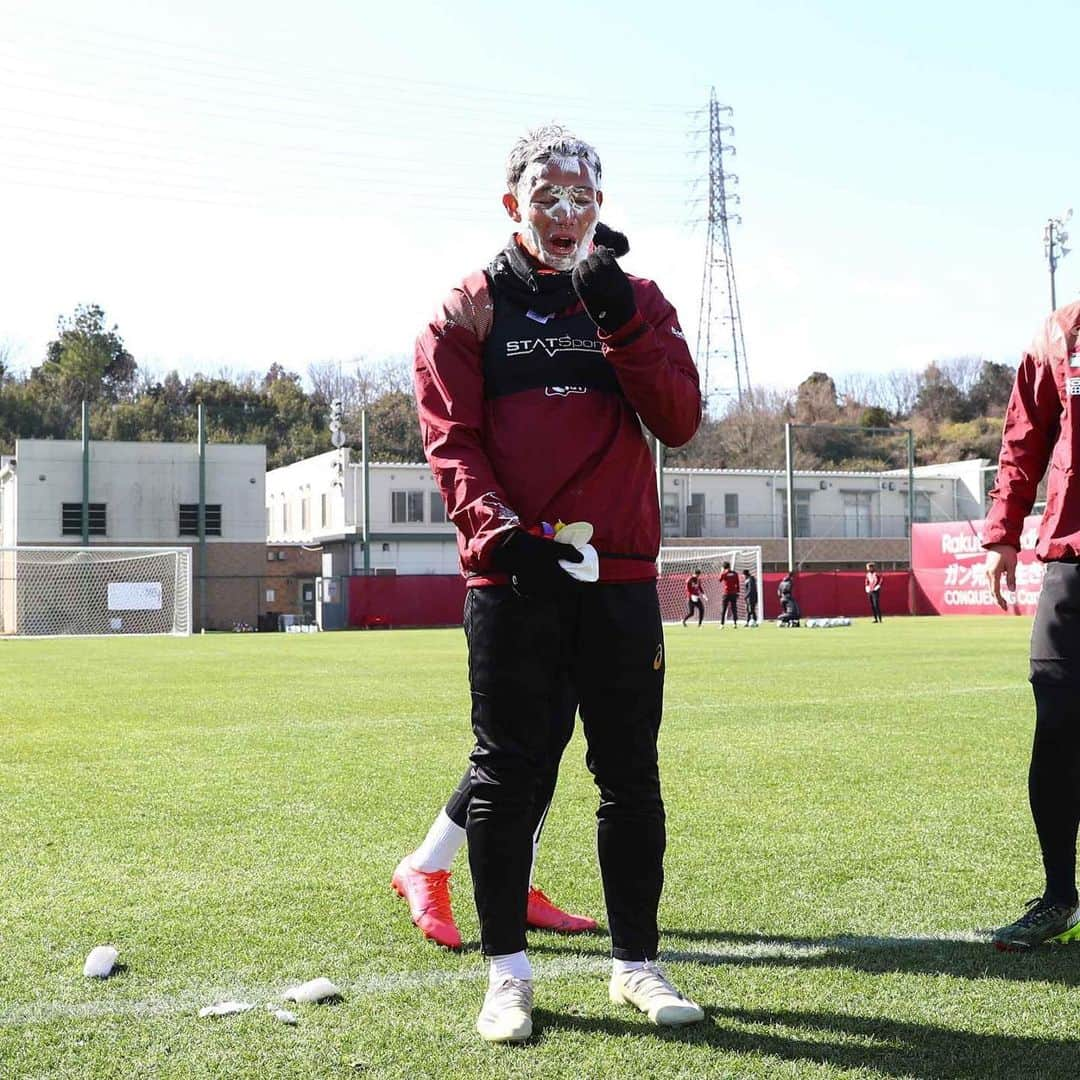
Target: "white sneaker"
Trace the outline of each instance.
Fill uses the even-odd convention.
[[[477,1031],[486,1042],[514,1042],[527,1040],[532,1034],[533,987],[531,981],[508,977],[499,983],[489,986],[476,1026]]]
[[[647,960],[642,968],[623,973],[614,973],[609,984],[610,1000],[616,1004],[631,1004],[647,1014],[652,1022],[661,1026],[675,1026],[699,1022],[705,1017],[701,1007],[687,998],[676,989],[656,962]]]

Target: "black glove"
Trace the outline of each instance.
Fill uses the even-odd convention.
[[[613,252],[605,247],[600,247],[575,267],[572,273],[573,286],[587,313],[600,330],[610,334],[624,326],[636,313],[636,305],[630,281],[615,260]]]
[[[594,231],[593,243],[597,247],[605,247],[610,249],[617,258],[628,254],[630,247],[627,236],[603,223],[598,223]]]
[[[496,569],[510,574],[515,589],[523,596],[529,596],[561,585],[569,581],[569,575],[558,564],[560,560],[575,563],[583,561],[583,554],[574,546],[535,536],[517,528],[492,554],[492,564]]]

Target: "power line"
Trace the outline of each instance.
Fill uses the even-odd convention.
[[[337,85],[373,82],[384,84],[399,91],[425,87],[441,95],[450,90],[462,96],[470,95],[482,100],[504,102],[509,100],[528,101],[547,107],[554,101],[595,109],[599,107],[621,109],[639,114],[642,109],[684,113],[687,108],[683,104],[654,102],[642,105],[627,102],[625,96],[616,98],[557,96],[548,91],[534,93],[501,86],[496,90],[469,84],[420,79],[369,72],[359,75],[355,69],[328,65],[312,68],[297,64],[293,55],[272,57],[295,74],[305,75],[315,85],[324,86],[330,78]],[[90,37],[73,34],[71,23],[46,19],[35,13],[30,20],[48,28],[50,52],[57,47],[59,35],[66,34],[69,41],[134,57],[185,61],[197,65],[205,61],[208,72],[221,73],[221,62],[227,63],[229,72],[267,75],[266,69],[238,63],[235,53],[209,47],[200,42],[189,49],[173,40],[148,37],[117,29],[85,25],[76,29]],[[116,41],[130,41],[131,49],[116,45]],[[94,41],[93,35],[102,35],[106,41]]]

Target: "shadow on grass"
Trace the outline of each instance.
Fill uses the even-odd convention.
[[[847,1069],[873,1070],[883,1076],[918,1078],[922,1080],[1060,1080],[1073,1080],[1078,1074],[1080,1042],[972,1033],[934,1026],[828,1012],[707,1008],[704,1023],[680,1029],[658,1029],[641,1022],[573,1016],[538,1010],[534,1013],[541,1041],[548,1031],[560,1030],[616,1036],[638,1035],[644,1038],[709,1047],[722,1052],[774,1058],[789,1062],[812,1062]],[[766,1030],[745,1030],[746,1025]]]
[[[1023,953],[1000,953],[987,941],[952,940],[947,938],[850,935],[821,938],[712,931],[665,929],[662,959],[711,965],[795,967],[807,969],[822,968],[842,968],[874,974],[893,973],[948,975],[961,978],[1051,982],[1069,986],[1080,986],[1080,948],[1050,945]],[[678,940],[710,942],[715,947],[705,952],[676,948]],[[1080,1077],[1080,1061],[1075,1072]]]

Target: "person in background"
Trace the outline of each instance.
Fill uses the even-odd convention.
[[[726,622],[726,616],[730,611],[732,622],[732,627],[737,629],[738,623],[737,601],[740,589],[739,574],[732,570],[730,562],[725,561],[722,565],[720,580],[722,588],[720,627],[724,626]]]
[[[695,569],[686,581],[686,587],[688,610],[682,621],[684,627],[687,621],[693,615],[696,608],[698,615],[698,627],[702,625],[705,613],[705,602],[707,598],[703,590],[700,580],[701,569]]]
[[[781,613],[777,620],[779,627],[798,627],[800,623],[800,610],[794,595],[793,586],[793,573],[788,570],[778,585],[777,592],[781,607]]]
[[[757,581],[751,570],[747,569],[744,573],[744,600],[746,608],[746,616],[745,627],[758,626],[757,606],[758,602],[758,590]]]
[[[882,579],[873,562],[866,563],[865,590],[870,603],[874,623],[882,623],[880,603],[880,595],[882,584]]]
[[[1045,509],[1040,522],[1035,552],[1045,571],[1031,634],[1029,675],[1035,703],[1035,731],[1028,775],[1029,803],[1041,850],[1045,881],[1042,895],[1029,901],[1018,919],[996,930],[991,939],[1000,951],[1022,951],[1047,943],[1080,939],[1080,912],[1076,882],[1076,849],[1080,810],[1080,482],[1080,301],[1054,311],[1020,361],[1005,418],[997,475],[982,533],[986,581],[998,606],[1008,609],[1001,585],[1015,591],[1018,550],[1025,517],[1031,512],[1041,478],[1048,474]]]

